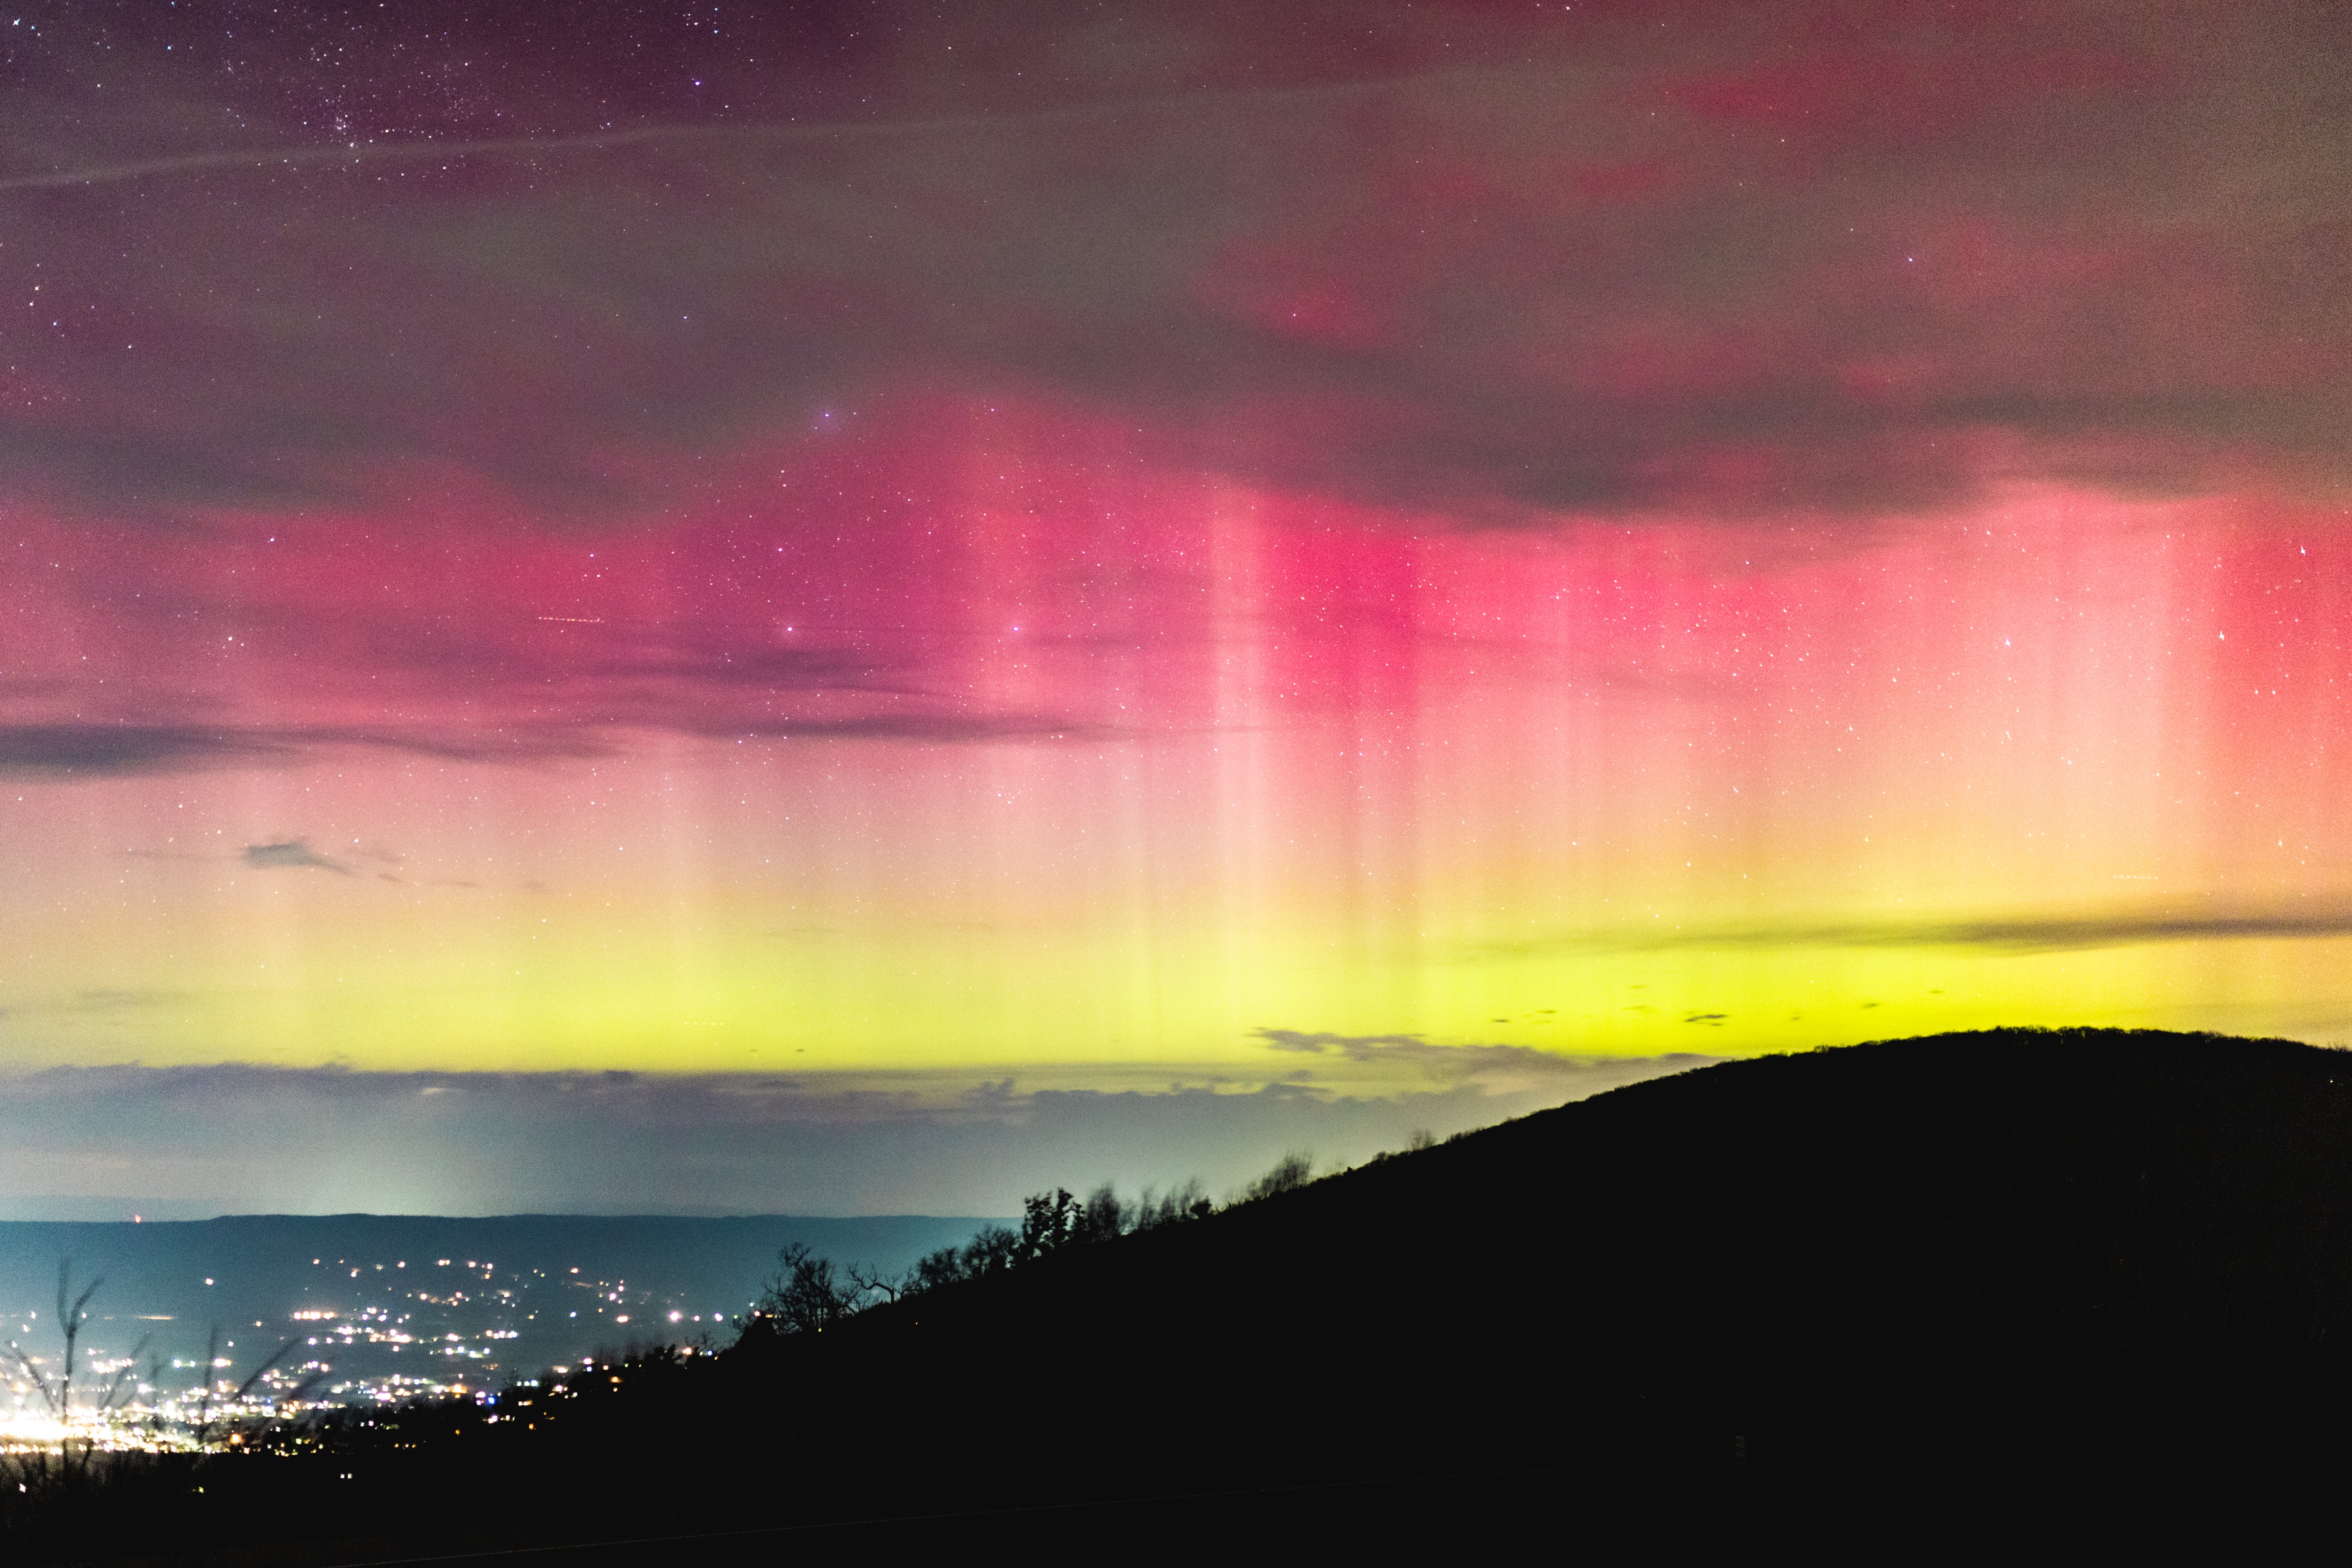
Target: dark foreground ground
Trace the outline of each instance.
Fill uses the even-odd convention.
[[[2052,1506],[2147,1526],[2261,1488],[2280,1498],[2334,1493],[2352,1432],[2352,1057],[2285,1042],[2077,1030],[1953,1036],[1727,1065],[1631,1087],[1200,1220],[1087,1247],[863,1315],[824,1335],[755,1338],[713,1361],[635,1366],[587,1394],[523,1406],[410,1413],[311,1452],[119,1479],[109,1503],[18,1534],[26,1557],[211,1550],[224,1562],[361,1562],[545,1547],[524,1562],[768,1561],[812,1548],[912,1554],[1007,1544],[1055,1555],[1266,1549],[1454,1550],[1537,1530],[1655,1544],[1801,1531],[1965,1532]]]

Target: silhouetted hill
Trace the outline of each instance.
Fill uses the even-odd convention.
[[[792,1343],[742,1349],[795,1377],[838,1361],[837,1399],[857,1387],[950,1388],[994,1367],[997,1421],[1040,1458],[1109,1486],[1123,1464],[1195,1462],[1226,1475],[1344,1475],[1486,1465],[1502,1457],[1592,1467],[1806,1467],[2105,1458],[2123,1447],[2210,1451],[2217,1410],[2284,1436],[2333,1397],[2352,1341],[2352,1056],[2290,1042],[2146,1032],[2071,1030],[1955,1035],[1728,1064],[1625,1088],[1165,1231],[1061,1253],[1001,1279],[956,1287],[854,1321],[822,1359]],[[942,1421],[939,1462],[971,1436]]]
[[[248,1513],[289,1521],[327,1496],[364,1513],[430,1494],[441,1519],[508,1520],[521,1504],[566,1529],[695,1530],[950,1514],[955,1520],[860,1527],[859,1543],[946,1548],[987,1537],[1123,1550],[1139,1531],[1163,1544],[1460,1545],[1531,1527],[1661,1531],[1742,1521],[1799,1495],[1856,1503],[1909,1484],[1965,1489],[1978,1510],[2039,1478],[2075,1493],[2249,1463],[2334,1465],[2352,1332],[2352,1056],[2284,1041],[2072,1029],[1954,1035],[1727,1064],[1626,1088],[1183,1224],[1054,1253],[999,1277],[949,1285],[815,1334],[751,1336],[713,1362],[633,1368],[560,1400],[410,1415],[396,1428],[344,1435],[304,1505],[290,1491],[301,1465],[245,1466],[272,1489]]]

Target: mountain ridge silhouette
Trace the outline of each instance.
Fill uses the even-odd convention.
[[[1137,1343],[1186,1347],[1181,1377],[1126,1379],[1102,1399],[1074,1386],[1040,1392],[1028,1424],[1040,1435],[1141,1421],[1213,1447],[1219,1431],[1279,1422],[1286,1409],[1348,1436],[1322,1445],[1311,1468],[1338,1476],[1383,1461],[1379,1431],[1480,1431],[1528,1457],[1605,1467],[1637,1453],[1709,1468],[1780,1455],[1798,1466],[1883,1465],[1885,1438],[1933,1447],[1948,1465],[2036,1447],[2066,1463],[2073,1431],[2131,1446],[2159,1429],[2176,1447],[2210,1447],[2193,1424],[2217,1408],[2254,1411],[2281,1434],[2321,1415],[2342,1386],[2352,1341],[2352,1055],[2295,1042],[2147,1031],[2008,1029],[1884,1042],[1732,1062],[1628,1086],[1226,1211],[1212,1221],[1057,1255],[1031,1268],[866,1314],[838,1346],[940,1373],[971,1357],[1115,1364]]]

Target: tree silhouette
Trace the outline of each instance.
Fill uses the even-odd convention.
[[[782,1333],[820,1333],[841,1323],[858,1310],[868,1288],[863,1281],[837,1277],[833,1261],[814,1255],[807,1244],[795,1242],[783,1247],[779,1254],[780,1269],[765,1288],[752,1313],[752,1321]]]
[[[986,1225],[963,1247],[945,1247],[923,1257],[904,1275],[893,1279],[855,1267],[845,1271],[846,1283],[835,1279],[829,1261],[806,1256],[806,1247],[787,1248],[788,1276],[771,1288],[777,1300],[761,1309],[782,1326],[819,1317],[833,1322],[878,1300],[895,1300],[961,1281],[990,1278],[1036,1261],[1068,1247],[1090,1245],[1212,1215],[1216,1209],[1196,1178],[1162,1194],[1148,1187],[1134,1203],[1121,1198],[1111,1183],[1104,1183],[1082,1200],[1060,1187],[1024,1197],[1020,1229]]]
[[[1147,1187],[1130,1214],[1129,1228],[1136,1232],[1148,1231],[1188,1220],[1206,1217],[1215,1211],[1215,1205],[1209,1198],[1196,1177],[1163,1194],[1156,1194],[1154,1189]]]
[[[1024,1215],[1015,1263],[1026,1263],[1047,1255],[1069,1243],[1085,1210],[1067,1190],[1056,1187],[1050,1193],[1034,1194],[1024,1200]]]
[[[1296,1190],[1306,1185],[1312,1180],[1311,1156],[1307,1151],[1287,1152],[1268,1172],[1248,1184],[1241,1201],[1256,1201]]]

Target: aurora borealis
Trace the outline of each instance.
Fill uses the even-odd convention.
[[[1343,1100],[1508,1108],[1682,1059],[1998,1024],[2122,1024],[2350,1038],[2352,537],[2345,531],[2352,306],[2345,35],[2327,6],[1503,5],[1317,7],[33,5],[0,31],[10,83],[0,196],[0,1025],[18,1103],[100,1106],[0,1173],[9,1193],[201,1191],[212,1155],[108,1144],[106,1097],[193,1096],[161,1126],[245,1128],[250,1094],[487,1094],[605,1080],[792,1105],[761,1137],[906,1117],[1034,1116],[1040,1093],[1192,1116],[1207,1094],[1261,1101],[1275,1142]],[[682,1201],[677,1172],[596,1201]],[[395,1206],[354,1174],[335,1201]]]

